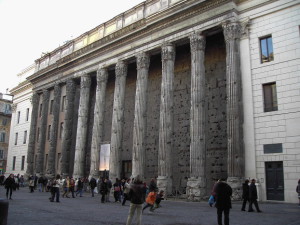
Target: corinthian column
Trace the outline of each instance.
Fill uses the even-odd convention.
[[[206,40],[204,36],[199,33],[194,33],[190,36],[191,56],[191,100],[190,123],[190,136],[191,140],[190,149],[190,177],[187,183],[187,194],[189,200],[200,200],[205,194],[206,183],[205,172],[206,144],[205,138],[206,118],[205,84],[205,71],[204,60]]]
[[[133,136],[133,141],[132,164],[132,176],[135,177],[139,175],[144,178],[145,152],[145,142],[146,120],[146,109],[147,111],[146,97],[148,85],[148,73],[150,62],[150,56],[146,53],[142,52],[136,56],[137,62],[137,82],[136,86],[135,107],[134,119]]]
[[[99,68],[97,72],[97,81],[96,98],[94,110],[94,115],[93,134],[92,138],[91,155],[90,176],[91,177],[89,178],[94,177],[94,178],[99,176],[99,168],[100,148],[100,144],[103,140],[103,133],[104,119],[105,99],[107,80],[108,76],[108,72],[107,68]]]
[[[43,93],[42,112],[41,116],[40,131],[37,149],[37,156],[36,169],[36,173],[38,177],[44,175],[44,158],[46,137],[48,112],[49,104],[49,100],[50,94],[48,90],[44,90]]]
[[[72,137],[73,119],[74,109],[75,89],[76,87],[75,82],[73,79],[69,79],[66,84],[66,95],[65,110],[65,114],[63,131],[62,135],[61,162],[61,173],[65,178],[65,176],[69,176],[70,170],[69,172],[70,164],[69,166],[70,158],[70,154],[72,143]]]
[[[110,152],[109,169],[109,177],[113,182],[116,178],[120,178],[121,166],[121,153],[122,145],[121,147],[122,138],[122,134],[124,119],[124,110],[125,88],[127,72],[127,65],[122,61],[118,61],[116,65],[115,73],[116,75],[114,95],[113,111],[112,120],[111,146]]]
[[[73,177],[76,178],[80,178],[84,176],[85,160],[86,147],[88,122],[89,109],[90,93],[91,80],[90,76],[86,73],[85,73],[81,76],[80,91],[80,96],[78,114],[77,132],[76,137],[76,142],[75,153],[74,166]]]
[[[226,43],[226,81],[227,103],[227,116],[228,156],[228,178],[227,180],[233,188],[233,198],[238,198],[241,187],[242,181],[244,174],[244,157],[243,134],[242,94],[241,87],[240,49],[240,39],[242,26],[237,22],[229,22],[223,24],[223,30]]]
[[[51,127],[50,140],[50,147],[48,155],[47,175],[49,177],[55,177],[55,160],[57,141],[57,136],[59,117],[60,100],[61,92],[61,88],[57,83],[54,88],[54,94],[53,111],[53,115]]]
[[[174,73],[175,51],[175,46],[170,43],[165,43],[162,47],[162,76],[161,91],[160,114],[159,137],[158,165],[158,173],[157,184],[159,189],[164,190],[166,194],[171,193],[172,189],[172,159],[173,137],[173,116],[174,112],[173,105],[173,94],[174,86],[173,88]]]
[[[38,113],[39,103],[39,96],[37,92],[34,92],[32,98],[31,102],[32,104],[31,119],[30,128],[30,132],[28,145],[27,158],[27,164],[26,173],[25,175],[26,179],[32,175],[34,175],[34,153],[36,140],[37,124]]]

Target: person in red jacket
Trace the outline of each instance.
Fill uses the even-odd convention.
[[[144,206],[142,211],[144,211],[146,208],[150,207],[150,212],[153,212],[154,210],[154,204],[156,200],[157,192],[156,190],[154,191],[149,192],[148,197],[147,195],[146,202],[147,204]]]

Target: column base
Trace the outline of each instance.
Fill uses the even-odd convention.
[[[198,178],[192,177],[188,179],[186,191],[188,201],[198,201],[203,200],[204,196],[205,198],[206,190],[206,179],[204,178]]]
[[[228,177],[227,180],[227,184],[231,186],[232,190],[232,200],[242,200],[242,184],[244,181],[244,179],[240,177]]]
[[[157,179],[157,186],[159,190],[163,190],[165,193],[165,198],[167,198],[167,196],[172,194],[172,179],[166,176],[158,176]]]

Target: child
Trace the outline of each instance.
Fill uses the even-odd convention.
[[[157,194],[154,207],[153,210],[156,208],[162,207],[160,205],[161,200],[165,199],[164,198],[164,191],[163,190],[159,190],[161,191]]]
[[[146,202],[147,204],[144,206],[142,211],[143,211],[147,208],[150,207],[150,212],[153,212],[154,210],[154,204],[156,200],[157,192],[155,191],[151,191],[153,192],[149,192],[148,197],[147,195]]]

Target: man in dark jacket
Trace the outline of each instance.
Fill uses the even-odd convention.
[[[252,179],[251,182],[249,189],[249,199],[250,201],[249,208],[248,212],[252,212],[254,211],[252,207],[253,203],[254,204],[257,211],[258,212],[262,212],[259,208],[257,200],[258,196],[257,193],[257,189],[255,184],[256,180],[254,179]]]
[[[96,179],[92,177],[89,182],[90,187],[91,189],[92,197],[94,197],[94,190],[97,185],[97,183]]]
[[[10,174],[9,177],[8,176],[4,182],[5,187],[7,191],[6,190],[6,194],[7,200],[9,195],[9,199],[12,199],[12,193],[15,186],[15,183],[14,174]]]
[[[242,186],[243,191],[242,194],[243,201],[241,211],[245,211],[245,209],[247,201],[249,202],[249,181],[250,180],[246,179]]]
[[[217,209],[217,211],[218,225],[222,225],[222,215],[224,211],[224,223],[225,225],[229,225],[229,213],[231,206],[232,208],[231,202],[232,188],[226,183],[225,183],[224,179],[220,179],[222,180],[216,185],[215,193],[216,191],[216,202],[215,206]]]
[[[128,216],[126,225],[131,225],[131,224],[135,211],[137,211],[137,225],[141,225],[142,209],[143,204],[145,200],[146,190],[145,186],[140,178],[139,174],[134,180],[133,184],[130,185],[129,197],[131,200],[131,202]]]

